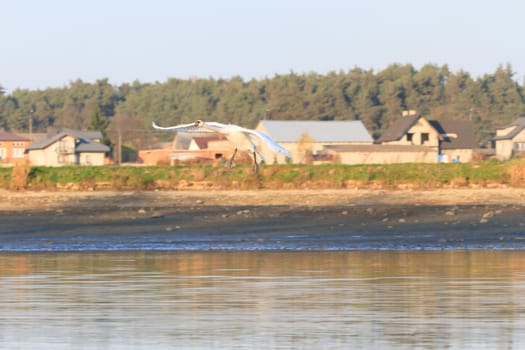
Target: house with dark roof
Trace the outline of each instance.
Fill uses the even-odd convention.
[[[326,145],[324,151],[344,164],[380,164],[403,163],[430,163],[456,161],[466,162],[471,161],[474,148],[478,148],[471,123],[464,121],[442,121],[428,120],[413,111],[405,113],[390,126],[373,145]]]
[[[425,162],[445,162],[454,161],[467,162],[471,161],[474,149],[479,147],[476,141],[471,121],[450,120],[444,121],[428,120],[414,111],[410,111],[394,122],[376,142],[377,143],[386,146],[396,145],[399,146],[416,146],[426,148],[427,154]],[[417,155],[414,159],[422,159]],[[416,147],[411,149],[415,151]]]
[[[322,154],[323,149],[327,146],[344,145],[372,145],[373,139],[366,128],[360,120],[340,121],[303,121],[261,120],[257,125],[256,129],[266,134],[286,149],[292,154],[292,163],[306,163],[315,159],[318,155]],[[269,149],[263,143],[260,147],[267,163],[272,163],[272,160],[282,164],[286,161],[284,155],[276,154]]]
[[[468,162],[472,160],[474,150],[478,149],[479,145],[476,140],[472,123],[470,121],[458,120],[453,120],[439,121],[431,120],[430,123],[438,132],[440,136],[439,147],[439,160],[443,162]]]
[[[29,157],[30,165],[51,166],[76,165],[105,165],[105,155],[110,151],[109,147],[101,143],[102,135],[99,131],[78,131],[66,129],[53,136],[32,144],[25,150]]]
[[[525,117],[519,117],[513,122],[511,124],[496,130],[496,135],[493,139],[495,144],[496,156],[499,160],[509,160],[514,154],[525,153]]]
[[[394,122],[381,136],[375,143],[386,145],[424,146],[437,149],[439,146],[440,138],[440,134],[428,120],[419,114],[409,113],[394,121]]]
[[[11,165],[26,161],[25,149],[30,146],[30,140],[24,137],[13,133],[0,130],[0,165]]]

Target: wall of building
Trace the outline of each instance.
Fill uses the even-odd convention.
[[[273,163],[282,164],[290,163],[297,164],[303,164],[311,162],[311,155],[319,153],[324,150],[324,146],[331,145],[349,145],[350,143],[334,142],[334,143],[302,142],[283,142],[278,143],[283,147],[292,155],[292,159],[287,159],[284,155],[274,152],[270,147],[265,144],[256,145],[260,151],[261,150],[267,164],[275,164]],[[357,145],[361,143],[351,143]]]
[[[65,151],[59,147],[57,143],[55,143],[44,149],[36,150],[29,150],[29,160],[31,165],[42,166],[60,166],[67,165],[76,164],[76,155],[73,153],[65,153]]]
[[[99,166],[104,165],[105,161],[104,153],[98,152],[83,152],[78,155],[78,164],[80,165]]]
[[[172,152],[172,150],[168,148],[169,149],[164,149],[142,150],[138,151],[138,157],[144,165],[150,165],[169,164],[169,156]]]
[[[510,159],[512,155],[513,147],[513,141],[509,139],[510,140],[500,140],[496,141],[495,150],[496,148],[496,158],[501,161]]]
[[[30,146],[30,140],[26,141],[0,141],[0,164],[14,164],[21,163],[25,162],[28,158],[26,154],[24,154],[25,149]]]
[[[58,166],[58,157],[56,151],[53,146],[53,148],[49,148],[29,151],[29,160],[31,165],[38,166]]]
[[[456,149],[452,150],[442,150],[440,154],[445,155],[449,162],[457,161],[462,162],[468,162],[472,161],[473,151],[472,149]]]
[[[496,156],[498,160],[507,160],[511,158],[515,147],[515,143],[525,143],[525,129],[523,131],[517,134],[513,139],[497,140],[495,143]]]
[[[341,164],[382,164],[405,163],[438,163],[438,154],[436,150],[428,148],[430,149],[427,151],[412,152],[414,151],[386,152],[377,151],[369,152],[364,151],[358,152],[337,152],[337,156],[339,159]]]

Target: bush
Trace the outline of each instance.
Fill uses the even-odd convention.
[[[525,184],[525,161],[523,160],[517,160],[512,162],[508,169],[508,173],[510,178],[509,180],[510,184],[517,186],[524,186]]]
[[[10,184],[9,189],[16,191],[21,191],[26,189],[28,185],[28,181],[31,168],[28,162],[16,163],[12,170]]]

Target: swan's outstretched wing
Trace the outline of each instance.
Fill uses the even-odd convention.
[[[158,126],[153,120],[152,124],[153,128],[160,130],[168,131],[181,132],[212,132],[211,130],[196,126],[195,123],[182,124],[174,126],[166,127]]]
[[[291,154],[283,147],[273,140],[267,135],[257,130],[254,130],[242,128],[245,133],[251,136],[254,136],[265,142],[274,152],[280,153],[284,155],[289,158],[291,158]]]
[[[227,132],[234,129],[239,128],[238,126],[231,124],[224,124],[217,122],[202,122],[202,123],[201,127],[210,131],[223,133],[221,132]]]
[[[284,148],[274,141],[267,135],[257,130],[248,129],[232,124],[224,124],[217,122],[206,122],[198,121],[194,123],[184,124],[168,127],[163,127],[156,125],[154,121],[152,124],[153,128],[160,130],[180,132],[216,132],[224,134],[227,138],[242,134],[250,138],[255,137],[263,141],[274,151],[282,154],[291,159],[291,154]]]

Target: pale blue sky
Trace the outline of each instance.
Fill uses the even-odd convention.
[[[77,79],[92,82],[104,78],[117,85],[126,82],[162,82],[171,77],[187,79],[193,76],[200,77],[229,78],[238,74],[245,79],[271,77],[277,74],[340,71],[346,71],[356,66],[378,71],[393,63],[410,63],[419,68],[426,63],[447,64],[454,71],[462,69],[471,73],[473,77],[494,72],[499,65],[512,64],[518,82],[522,84],[525,71],[525,0],[448,0],[432,1],[410,0],[322,0],[263,0],[259,1],[235,0],[94,0],[84,1],[62,0],[0,0],[1,49],[0,54],[0,84],[9,92],[17,88],[34,89],[63,86]]]

